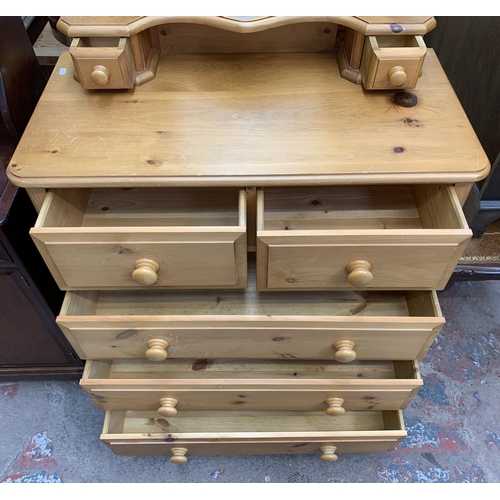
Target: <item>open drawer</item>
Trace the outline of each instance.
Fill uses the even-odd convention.
[[[347,362],[355,360],[407,360],[422,359],[444,323],[435,292],[423,291],[395,292],[362,292],[349,291],[337,292],[259,293],[254,290],[254,272],[249,272],[249,288],[243,291],[177,292],[145,292],[91,291],[67,293],[57,322],[81,359],[148,359],[159,362],[173,358],[186,359],[317,359]]]
[[[145,360],[123,360],[103,361],[89,360],[86,365],[80,384],[99,408],[107,410],[156,410],[159,415],[166,417],[183,414],[187,411],[226,411],[283,410],[324,411],[329,415],[337,417],[344,414],[346,410],[394,410],[405,409],[422,385],[417,361],[370,361],[342,364],[334,361],[320,362],[273,361],[195,360],[172,360],[168,363],[155,363]]]
[[[215,288],[243,288],[247,285],[246,252],[246,190],[230,189],[56,189],[48,192],[35,226],[30,232],[41,254],[61,289]]]
[[[401,411],[381,411],[349,412],[337,418],[331,418],[323,412],[210,412],[188,412],[182,416],[162,418],[156,412],[132,411],[111,411],[106,413],[101,440],[115,453],[121,455],[168,455],[173,463],[185,463],[190,455],[265,454],[297,454],[301,453],[316,454],[324,461],[337,461],[337,453],[383,452],[392,450],[407,435]]]
[[[368,89],[412,89],[416,87],[418,79],[421,75],[423,63],[427,52],[427,48],[422,37],[417,35],[380,35],[365,37],[363,53],[360,70],[364,87]]]
[[[454,188],[440,185],[396,186],[388,185],[368,186],[303,187],[297,188],[265,188],[257,191],[257,286],[259,290],[279,290],[363,288],[412,290],[419,289],[444,289],[472,234],[468,227]]]
[[[84,89],[125,89],[133,87],[136,73],[136,69],[129,38],[103,37],[84,37],[73,39],[69,50],[75,67],[75,77],[80,83]]]

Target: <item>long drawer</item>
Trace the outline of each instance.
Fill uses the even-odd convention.
[[[54,189],[47,194],[35,226],[30,232],[41,254],[61,289],[113,289],[244,288],[247,283],[246,218],[246,190],[216,188],[212,189],[116,189]]]
[[[381,411],[349,412],[337,418],[332,418],[321,412],[213,412],[209,415],[205,412],[191,412],[180,417],[161,418],[155,412],[127,411],[108,411],[106,415],[101,440],[118,455],[170,455],[172,462],[185,463],[190,455],[263,454],[317,454],[323,461],[336,461],[339,453],[383,452],[392,450],[406,435],[401,411]]]
[[[171,292],[86,291],[82,292],[67,292],[60,314],[56,320],[81,359],[148,359],[159,362],[170,359],[265,359],[336,360],[342,362],[358,360],[409,360],[422,359],[445,322],[435,292],[427,291],[392,292],[359,292],[355,291],[275,293],[257,292],[253,288],[254,272],[249,272],[250,287],[243,291]]]
[[[452,273],[472,234],[469,229],[453,186],[436,185],[402,186],[339,186],[327,187],[273,188],[260,189],[257,194],[257,239],[258,289],[263,290],[348,289],[443,289]]]
[[[168,363],[153,363],[149,361],[125,360],[87,361],[80,384],[100,409],[111,410],[156,410],[158,414],[167,417],[184,414],[190,411],[222,411],[287,410],[324,411],[329,415],[337,417],[347,410],[395,410],[404,409],[422,386],[418,363],[413,361],[356,362],[344,364],[333,361],[321,363],[317,362],[276,361],[188,360],[172,360]]]

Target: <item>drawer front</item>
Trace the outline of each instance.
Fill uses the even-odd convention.
[[[29,232],[61,290],[73,289],[216,288],[245,288],[247,283],[246,222],[246,194],[244,190],[213,191],[209,190],[71,190],[51,190],[46,198],[35,227]],[[225,214],[216,212],[227,200],[228,206]],[[221,201],[217,202],[219,193]]]
[[[323,417],[313,412],[277,412],[273,414],[262,412],[242,412],[227,414],[217,411],[213,416],[199,415],[186,417],[158,418],[153,413],[126,411],[109,411],[106,416],[101,440],[119,455],[181,455],[188,459],[170,461],[180,463],[188,460],[190,455],[249,454],[280,454],[317,453],[319,458],[326,461],[335,461],[331,454],[391,451],[406,435],[401,412],[351,412],[340,418]]]
[[[289,189],[259,190],[257,195],[257,286],[258,290],[369,289],[390,290],[444,289],[471,236],[454,188],[437,186],[387,187],[374,187]]]
[[[470,238],[469,234],[464,235],[446,234],[406,235],[401,231],[366,231],[362,233],[354,231],[345,231],[341,234],[316,235],[311,232],[297,232],[293,235],[283,232],[259,232],[257,257],[258,289],[263,290],[344,289],[436,289],[441,290],[445,287],[454,269]]]
[[[236,358],[259,359],[290,359],[355,360],[403,360],[422,359],[444,323],[444,318],[382,318],[378,317],[322,319],[312,318],[266,318],[250,319],[242,317],[216,319],[192,316],[183,320],[176,317],[155,318],[59,316],[56,321],[82,359],[145,359],[153,341],[160,344],[156,349],[164,351],[164,358],[197,359]]]
[[[133,87],[136,71],[129,38],[121,38],[117,39],[111,38],[75,38],[70,47],[70,52],[75,66],[76,78],[84,89],[124,89]]]
[[[112,388],[110,383],[107,387],[100,388],[82,381],[82,385],[100,409],[111,410],[144,410],[157,411],[158,415],[162,415],[162,411],[167,412],[164,408],[174,408],[181,417],[185,411],[251,411],[274,410],[307,411],[324,411],[328,408],[343,408],[347,410],[360,411],[376,409],[381,410],[394,410],[405,409],[416,394],[421,384],[414,388],[408,382],[404,388],[401,384],[388,385],[384,387],[369,387],[354,389],[332,385],[329,389],[317,389],[312,385],[298,389],[291,387],[272,389],[262,386],[258,388],[231,388],[223,384],[224,390],[220,389],[221,385],[208,388],[189,388],[187,384],[177,383],[174,389],[165,384],[163,389],[157,389],[152,385],[139,389]],[[343,400],[338,402],[327,403],[328,399]],[[187,386],[183,390],[182,385]]]
[[[201,228],[172,230],[161,228],[132,228],[127,232],[120,228],[108,228],[102,231],[81,228],[67,231],[46,229],[32,230],[31,235],[62,290],[75,289],[100,289],[179,288],[246,287],[246,233],[240,228],[221,230]],[[148,281],[150,274],[153,281]]]
[[[416,87],[418,79],[420,76],[427,49],[421,36],[404,36],[366,36],[360,71],[364,87],[368,89],[412,89]]]

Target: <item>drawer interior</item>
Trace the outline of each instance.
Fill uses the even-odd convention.
[[[130,291],[92,291],[68,292],[59,316],[93,316],[97,317],[116,316],[208,316],[253,316],[311,316],[398,317],[423,317],[434,318],[442,316],[437,298],[434,293],[426,291],[320,291],[298,291],[291,294],[287,292],[258,292],[255,288],[255,266],[250,262],[248,278],[249,287],[241,291],[224,290],[160,292],[146,290],[139,293]]]
[[[430,185],[365,185],[359,186],[306,187],[294,188],[268,188],[258,191],[257,206],[257,231],[343,230],[348,229],[407,230],[438,229],[468,229],[467,224],[454,189],[450,186]]]
[[[425,45],[421,36],[405,35],[401,36],[383,35],[379,35],[377,36],[371,36],[370,39],[375,48],[386,49],[406,47],[414,47],[426,49]]]
[[[71,49],[79,48],[100,47],[118,47],[121,40],[126,41],[126,39],[122,39],[118,37],[82,37],[78,38],[74,38],[71,44]]]
[[[39,228],[116,227],[146,227],[153,226],[176,227],[237,227],[246,225],[245,202],[245,191],[232,188],[225,189],[217,188],[212,189],[140,188],[96,188],[92,189],[53,189],[47,195],[35,227]]]
[[[296,412],[290,411],[246,412],[183,412],[181,417],[177,416],[166,419],[151,411],[113,411],[107,412],[102,434],[139,434],[157,437],[175,433],[176,439],[181,440],[186,435],[192,438],[212,437],[213,433],[224,433],[224,438],[229,439],[239,437],[248,438],[250,432],[253,438],[258,438],[260,433],[279,433],[281,438],[291,437],[318,432],[335,432],[398,431],[405,428],[399,411],[376,411],[348,412],[336,418],[332,418],[323,412]]]
[[[149,384],[154,380],[162,381],[177,380],[193,380],[224,379],[224,384],[229,384],[231,380],[240,381],[245,379],[260,380],[265,382],[289,380],[298,381],[325,381],[330,383],[334,380],[351,380],[356,384],[368,380],[420,380],[418,363],[414,361],[360,361],[344,364],[333,361],[320,362],[316,361],[304,361],[300,362],[280,360],[275,361],[245,360],[238,362],[234,360],[187,360],[171,359],[166,363],[156,363],[145,360],[114,360],[107,361],[87,361],[83,377],[83,381],[96,380],[136,380],[141,381],[147,379]]]

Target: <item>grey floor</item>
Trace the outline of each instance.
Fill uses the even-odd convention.
[[[342,454],[336,463],[322,463],[316,455],[230,456],[191,457],[187,465],[172,465],[166,457],[122,457],[114,455],[99,439],[104,415],[92,403],[75,382],[5,382],[0,384],[0,482],[133,483],[277,483],[388,483],[392,482],[431,483],[500,483],[500,281],[456,283],[449,291],[440,293],[440,300],[447,324],[426,357],[420,364],[425,385],[404,413],[408,436],[393,452],[380,454]]]

